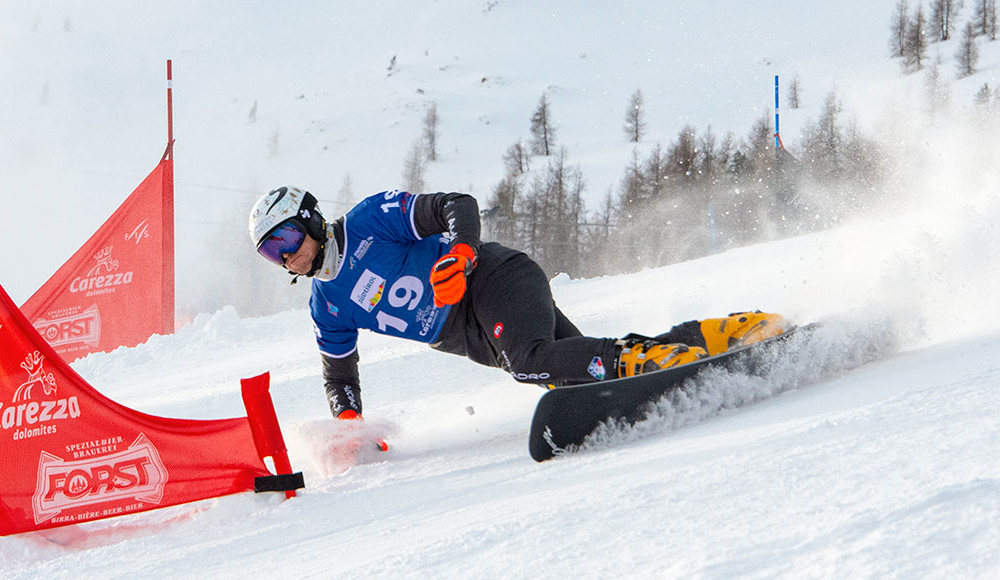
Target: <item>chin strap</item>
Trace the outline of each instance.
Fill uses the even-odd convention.
[[[317,254],[313,261],[311,270],[303,276],[312,277],[321,269],[324,261],[326,244],[325,239],[320,245]],[[296,285],[298,278],[303,275],[286,270],[293,277],[290,283],[292,285]]]

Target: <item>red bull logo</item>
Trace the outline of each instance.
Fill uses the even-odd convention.
[[[169,476],[156,448],[143,433],[127,448],[119,452],[75,461],[68,461],[44,451],[40,455],[36,489],[32,501],[36,525],[52,519],[70,522],[109,516],[141,509],[147,504],[159,504]],[[59,517],[64,511],[85,509],[80,513]],[[112,439],[111,449],[117,447]]]

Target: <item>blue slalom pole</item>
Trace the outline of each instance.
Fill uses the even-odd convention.
[[[781,147],[779,125],[779,76],[775,75],[774,79],[775,121],[775,131],[774,135],[775,139],[775,145],[776,149],[780,149]]]

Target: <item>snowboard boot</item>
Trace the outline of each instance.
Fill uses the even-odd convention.
[[[678,343],[664,344],[651,340],[640,341],[632,339],[618,341],[620,350],[616,366],[619,378],[630,377],[644,373],[678,366],[696,361],[707,356],[705,349]]]
[[[706,319],[698,321],[705,343],[707,352],[711,356],[725,352],[730,349],[753,344],[762,340],[782,334],[789,326],[783,317],[778,314],[755,311],[734,313],[725,318]]]

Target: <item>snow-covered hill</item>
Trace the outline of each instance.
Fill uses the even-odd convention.
[[[562,308],[590,334],[619,335],[630,330],[652,332],[689,317],[755,306],[788,312],[801,321],[839,316],[851,342],[831,335],[812,360],[845,361],[880,347],[863,332],[868,321],[892,321],[902,349],[888,358],[806,385],[729,378],[707,382],[684,408],[665,408],[643,425],[610,435],[617,444],[537,465],[527,456],[526,433],[540,389],[516,383],[503,373],[419,346],[365,333],[360,345],[368,427],[388,439],[392,450],[355,466],[329,449],[336,427],[327,410],[306,310],[242,320],[230,309],[203,316],[173,336],[156,337],[143,346],[84,358],[73,366],[108,395],[137,409],[164,415],[208,418],[242,414],[237,379],[270,369],[273,394],[294,466],[304,471],[308,488],[291,502],[251,494],[0,540],[2,578],[236,578],[257,574],[309,578],[603,578],[608,576],[702,578],[987,578],[1000,572],[997,519],[1000,515],[1000,441],[997,437],[1000,333],[982,321],[978,309],[937,299],[947,285],[932,274],[941,264],[922,264],[914,249],[928,233],[925,226],[873,247],[891,283],[840,253],[866,241],[872,230],[860,226],[752,248],[635,275],[583,281],[555,280],[555,295]],[[654,308],[636,308],[636,294],[669,295]],[[900,272],[907,272],[907,302],[885,290],[901,282]],[[732,410],[726,392],[763,401]],[[979,239],[984,249],[998,249],[996,233]]]
[[[608,3],[440,0],[426,3],[380,2],[348,9],[333,3],[286,3],[280,9],[232,4],[168,3],[139,8],[123,3],[0,3],[0,165],[7,187],[0,216],[0,281],[20,303],[83,241],[152,167],[162,150],[162,62],[174,58],[177,129],[178,294],[191,305],[225,282],[217,263],[246,259],[245,213],[255,192],[289,180],[334,198],[349,173],[357,196],[395,185],[428,103],[436,101],[442,121],[443,159],[429,168],[430,188],[470,190],[482,199],[499,176],[500,155],[520,136],[542,91],[551,89],[564,143],[599,197],[616,181],[631,149],[619,133],[628,95],[641,87],[650,105],[651,142],[668,142],[686,122],[741,133],[773,103],[773,74],[802,76],[807,107],[781,119],[787,145],[833,86],[864,125],[897,145],[899,204],[832,230],[628,275],[552,282],[559,306],[588,334],[657,333],[680,321],[753,307],[782,312],[795,321],[842,320],[816,357],[843,365],[877,349],[885,328],[898,343],[895,354],[816,382],[710,380],[684,408],[666,408],[637,428],[610,435],[616,443],[539,465],[527,456],[526,433],[540,390],[454,356],[365,333],[360,344],[367,427],[387,438],[392,450],[353,465],[329,450],[338,426],[329,418],[308,313],[302,309],[251,319],[231,307],[200,315],[173,335],[77,361],[73,367],[107,396],[144,412],[203,419],[243,414],[237,381],[266,370],[295,469],[304,470],[308,488],[294,501],[248,494],[36,534],[0,538],[0,578],[242,578],[253,575],[312,578],[981,578],[1000,577],[1000,437],[996,435],[1000,296],[1000,153],[995,120],[971,109],[972,96],[981,84],[999,85],[1000,43],[983,44],[980,74],[952,83],[955,40],[938,47],[953,108],[923,116],[923,74],[905,76],[885,54],[892,1],[852,0],[822,7],[790,2]],[[726,401],[727,389],[761,401],[735,409]],[[273,291],[293,291],[276,271]]]
[[[781,125],[784,142],[794,151],[805,125],[817,120],[828,92],[837,91],[846,117],[904,154],[905,147],[928,144],[931,157],[969,147],[977,140],[968,136],[944,143],[923,124],[925,73],[906,76],[888,55],[888,24],[895,0],[853,0],[827,5],[770,0],[748,3],[639,1],[626,3],[510,0],[403,2],[396,0],[349,8],[340,3],[297,1],[274,6],[188,2],[143,6],[116,1],[84,5],[68,0],[41,3],[0,2],[0,168],[6,190],[0,222],[7,251],[0,252],[0,279],[17,304],[22,304],[111,213],[157,162],[165,144],[164,62],[173,58],[176,150],[177,298],[181,317],[231,304],[255,304],[248,294],[280,295],[289,292],[283,280],[233,290],[219,280],[236,277],[255,259],[246,241],[245,218],[255,196],[279,184],[299,185],[316,193],[331,216],[346,210],[336,203],[347,179],[354,200],[401,184],[405,157],[421,134],[427,106],[437,104],[440,160],[427,164],[427,190],[468,191],[484,202],[503,175],[502,155],[516,140],[529,138],[530,117],[544,91],[549,95],[557,129],[557,146],[566,148],[567,162],[582,169],[590,209],[597,210],[609,190],[616,189],[634,150],[622,131],[629,97],[639,88],[644,94],[648,131],[638,150],[643,158],[658,144],[668,147],[685,125],[744,138],[756,120],[772,112],[774,75],[781,75],[784,92],[794,76],[800,77],[802,108],[789,109],[783,92]],[[954,110],[967,111],[980,85],[1000,86],[1000,43],[981,42],[980,73],[954,83],[957,40],[931,45],[927,56],[939,59]],[[967,5],[958,20],[964,23],[973,10]],[[31,257],[13,248],[31,244]]]

